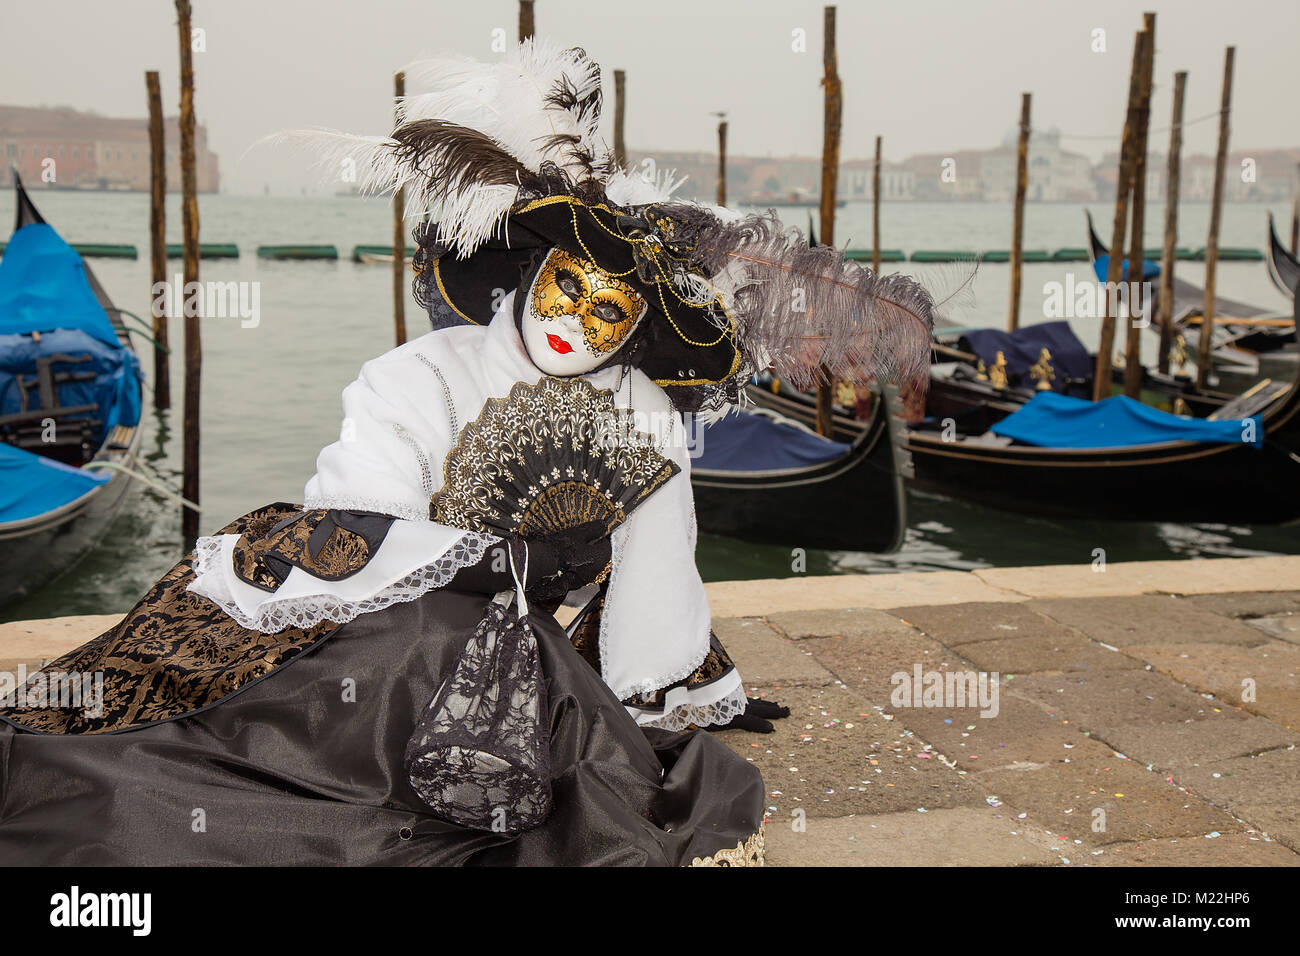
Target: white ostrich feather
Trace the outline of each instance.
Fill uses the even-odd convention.
[[[531,171],[538,173],[545,162],[552,162],[576,179],[585,178],[587,168],[579,153],[599,159],[608,152],[599,134],[599,107],[581,112],[557,106],[549,100],[557,88],[568,87],[580,102],[599,95],[602,81],[598,65],[578,49],[562,49],[546,40],[524,40],[495,62],[484,62],[465,57],[442,57],[417,61],[404,68],[408,84],[426,91],[406,96],[399,105],[399,116],[404,123],[422,119],[437,119],[469,127],[490,136]],[[556,146],[554,137],[573,137],[569,144]]]

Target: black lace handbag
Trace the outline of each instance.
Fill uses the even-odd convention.
[[[422,714],[406,747],[404,764],[411,785],[438,818],[464,827],[506,834],[520,833],[543,822],[551,808],[548,709],[536,638],[529,623],[528,609],[512,552],[511,563],[517,587],[513,595],[506,591],[491,602],[452,670]],[[526,545],[524,578],[528,570]]]

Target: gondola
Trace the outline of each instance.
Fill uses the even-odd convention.
[[[1289,299],[1294,297],[1296,288],[1300,285],[1300,261],[1284,245],[1277,234],[1273,214],[1268,213],[1269,239],[1266,256],[1267,267],[1270,278],[1278,290]]]
[[[139,448],[142,381],[139,362],[120,314],[86,262],[45,222],[14,172],[17,213],[14,232],[0,260],[0,605],[27,596],[66,572],[100,540],[135,484],[122,469],[133,469]]]
[[[1101,519],[1185,522],[1286,523],[1300,518],[1300,428],[1300,380],[1287,385],[1265,381],[1220,408],[1212,417],[1223,420],[1260,416],[1261,448],[1245,444],[1179,440],[1122,447],[1065,449],[1018,444],[996,434],[908,428],[905,435],[914,470],[913,485],[956,497],[972,499],[1013,512]],[[752,386],[750,392],[755,403],[781,411],[798,420],[811,421],[811,404]],[[843,440],[867,426],[846,415],[835,416],[833,437]]]
[[[1264,309],[1215,295],[1214,361],[1219,364],[1240,366],[1251,375],[1258,370],[1258,364],[1249,353],[1267,353],[1297,340],[1294,322],[1285,321],[1279,325],[1269,325],[1271,321],[1283,317]],[[1194,354],[1199,340],[1199,323],[1204,305],[1204,288],[1175,276],[1173,282],[1173,307],[1170,314],[1175,325],[1184,337],[1189,351]],[[1092,267],[1096,272],[1098,260],[1109,255],[1108,249],[1096,232],[1090,212],[1085,210],[1088,227],[1089,251]],[[1240,320],[1233,324],[1218,324],[1217,318]],[[1150,328],[1158,332],[1154,319]],[[1259,324],[1252,324],[1245,320],[1258,320]],[[1150,270],[1144,266],[1144,274]]]
[[[873,414],[846,443],[828,441],[787,417],[760,409],[740,409],[702,430],[701,441],[690,471],[699,530],[753,542],[803,548],[888,553],[900,548],[906,528],[906,509],[903,479],[910,469],[897,416],[897,392],[890,387],[873,405]]]

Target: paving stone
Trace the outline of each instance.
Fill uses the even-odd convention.
[[[1135,723],[1171,723],[1219,715],[1242,720],[1248,715],[1226,702],[1207,699],[1160,673],[1143,669],[1129,670],[1100,670],[1084,674],[1032,675],[1014,678],[1005,682],[1002,692],[1034,701],[1081,731],[1090,731],[1104,736],[1110,730]]]
[[[1147,662],[1157,670],[1198,690],[1213,694],[1229,706],[1240,707],[1293,729],[1300,729],[1300,647],[1277,641],[1269,641],[1254,647],[1226,646],[1202,644],[1139,646],[1127,648],[1126,652]],[[1254,682],[1254,701],[1243,700],[1246,679]]]
[[[19,664],[25,664],[29,669],[38,668],[45,662],[60,657],[113,627],[123,618],[120,614],[86,615],[5,623],[0,625],[0,671],[16,674]]]
[[[754,618],[714,619],[713,628],[724,647],[733,659],[746,685],[831,684],[835,679],[808,651],[779,634],[760,619]]]
[[[1300,614],[1294,613],[1282,614],[1244,619],[1246,623],[1272,638],[1300,645]]]
[[[1198,607],[1233,618],[1250,618],[1294,612],[1300,612],[1300,591],[1235,592],[1218,594],[1203,594],[1187,595],[1183,599]]]
[[[975,773],[1011,766],[1024,767],[1094,757],[1109,757],[1113,751],[1104,744],[1085,736],[1077,729],[1045,712],[1038,704],[1000,692],[997,716],[981,718],[977,709],[890,708],[896,719],[927,743],[944,759],[955,763],[958,768]],[[977,778],[971,778],[978,788]]]
[[[1168,783],[1163,775],[1146,771],[1129,760],[1113,757],[1105,760],[1089,759],[1020,770],[1004,769],[981,773],[975,782],[986,794],[996,794],[1009,811],[1026,812],[1026,820],[1051,832],[1061,847],[1102,847],[1109,843],[1138,841],[1166,837],[1198,836],[1216,831],[1221,833],[1240,832],[1242,827],[1227,813],[1175,784]],[[1096,833],[1093,820],[1101,821],[1105,829]],[[1094,814],[1097,809],[1104,811],[1104,819]]]
[[[1187,867],[1300,866],[1300,855],[1279,842],[1268,842],[1262,834],[1238,833],[1222,833],[1217,837],[1198,836],[1148,840],[1138,843],[1126,843],[1107,846],[1095,855],[1091,852],[1080,854],[1071,862],[1086,866],[1162,866]]]
[[[1255,558],[1174,560],[1139,562],[1110,562],[1101,573],[1093,571],[1091,545],[1087,545],[1078,563],[1069,565],[977,569],[970,574],[993,587],[1034,597],[1092,597],[1106,595],[1217,593],[1294,590],[1296,581],[1300,580],[1300,555]]]
[[[713,614],[721,617],[766,616],[786,611],[839,608],[885,608],[908,605],[956,603],[974,601],[1024,600],[1022,595],[990,586],[968,572],[939,571],[903,574],[845,574],[742,581],[712,582],[705,586]]]
[[[916,606],[894,608],[890,613],[899,617],[950,647],[960,647],[970,643],[1011,638],[1042,637],[1065,639],[1078,636],[1073,630],[1035,611],[1027,604],[978,602],[943,606]]]
[[[1214,767],[1218,761],[1300,743],[1300,735],[1270,720],[1252,716],[1242,719],[1217,716],[1177,723],[1136,722],[1108,729],[1104,735],[1105,742],[1135,761],[1176,772],[1181,768],[1203,765]]]
[[[1235,814],[1258,828],[1269,837],[1294,851],[1300,852],[1300,808],[1293,799],[1289,805],[1267,805],[1247,803],[1234,807]]]
[[[808,818],[805,831],[797,832],[786,821],[771,820],[765,833],[766,859],[770,866],[987,866],[1052,865],[1060,862],[1057,855],[1031,842],[1014,822],[999,818],[990,810],[956,808],[932,810],[922,814],[916,812],[842,817]]]
[[[897,673],[912,673],[916,664],[920,664],[923,671],[971,670],[974,666],[957,653],[912,628],[905,629],[872,636],[847,636],[803,639],[797,643],[812,652],[813,656],[848,687],[866,696],[874,704],[888,706],[893,689],[892,676]]]
[[[1209,643],[1254,645],[1262,642],[1263,636],[1245,624],[1195,606],[1180,598],[1162,595],[1145,595],[1128,597],[1111,597],[1103,601],[1076,598],[1032,601],[1030,607],[1062,623],[1075,628],[1095,640],[1121,648],[1135,644],[1180,643],[1205,642]]]
[[[1132,658],[1074,634],[1061,636],[1016,638],[984,641],[961,645],[961,653],[982,670],[1015,675],[1049,672],[1080,672],[1104,669],[1125,669],[1140,666]]]
[[[808,817],[839,817],[854,813],[916,812],[917,808],[933,809],[946,807],[983,805],[983,798],[954,771],[935,759],[918,757],[924,746],[898,722],[887,720],[859,696],[839,686],[824,687],[762,688],[765,696],[776,698],[791,708],[791,717],[776,721],[774,734],[755,734],[742,731],[723,731],[717,735],[727,746],[759,767],[767,789],[769,813],[774,822],[790,822],[793,810],[804,810]]]
[[[864,608],[787,612],[768,615],[766,620],[792,640],[800,640],[812,637],[853,637],[878,638],[885,635],[904,636],[915,632],[895,615],[878,610]]]
[[[1234,810],[1240,805],[1295,807],[1297,800],[1297,784],[1300,780],[1300,752],[1293,748],[1284,748],[1265,752],[1255,756],[1238,757],[1212,761],[1207,759],[1195,766],[1180,768],[1173,773],[1177,781],[1205,799]]]

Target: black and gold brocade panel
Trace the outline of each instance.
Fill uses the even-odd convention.
[[[243,533],[233,549],[233,564],[236,575],[247,584],[272,592],[282,584],[294,566],[322,580],[337,581],[356,573],[365,567],[384,539],[394,519],[389,516],[370,513],[317,509],[295,510],[264,533],[251,531]]]
[[[83,708],[13,707],[0,709],[0,714],[26,729],[50,734],[92,734],[113,731],[177,717],[211,705],[301,654],[340,625],[326,620],[309,629],[289,628],[271,635],[241,627],[211,600],[186,590],[194,578],[192,555],[186,557],[157,582],[117,626],[42,668],[41,674],[103,675],[103,707],[96,716]],[[264,507],[231,523],[219,533],[245,535],[251,540],[261,539],[286,518],[301,513],[299,506],[280,503]]]

